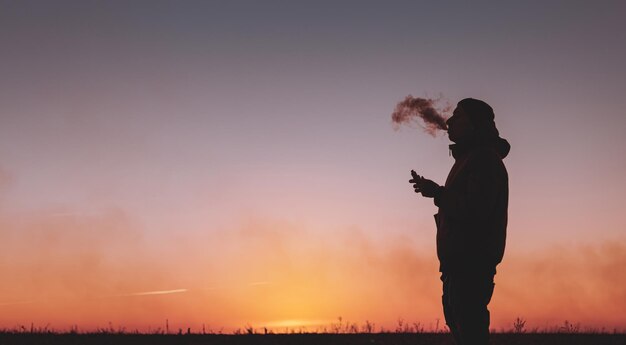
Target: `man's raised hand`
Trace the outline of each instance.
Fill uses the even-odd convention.
[[[408,182],[413,184],[413,187],[416,193],[421,193],[425,197],[433,198],[439,193],[441,188],[438,184],[431,180],[427,179],[422,176],[418,175],[414,170],[411,170],[412,179]]]

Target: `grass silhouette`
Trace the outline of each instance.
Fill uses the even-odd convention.
[[[75,344],[197,344],[217,345],[244,344],[362,344],[376,344],[453,345],[452,338],[448,333],[447,328],[439,328],[439,324],[433,329],[425,329],[420,322],[409,323],[402,319],[398,319],[396,326],[389,329],[378,327],[370,321],[361,324],[345,321],[340,317],[338,321],[327,326],[310,330],[305,327],[277,329],[256,328],[249,324],[225,334],[222,329],[215,331],[203,325],[201,329],[195,331],[190,328],[170,330],[168,320],[165,328],[158,328],[145,332],[137,330],[128,330],[122,326],[115,328],[111,323],[107,327],[81,331],[77,325],[64,330],[56,330],[47,325],[37,328],[33,323],[28,327],[21,325],[11,328],[0,329],[0,344],[56,344],[60,345]],[[535,328],[526,330],[526,320],[518,316],[510,329],[498,331],[492,330],[491,341],[492,345],[523,345],[527,344],[546,345],[593,345],[626,345],[626,331],[617,329],[609,330],[602,328],[584,328],[566,320],[562,324],[543,329]]]
[[[2,332],[0,336],[0,344],[46,344],[55,345],[92,344],[96,345],[115,344],[152,344],[157,345],[175,344],[214,345],[281,344],[299,344],[306,345],[311,344],[348,345],[375,344],[452,345],[452,337],[446,333],[355,333],[339,334],[317,333],[271,334],[243,334],[239,335],[227,334],[145,334],[123,333],[8,333]],[[527,344],[540,345],[621,345],[626,344],[626,335],[622,333],[615,334],[605,333],[590,334],[582,333],[496,333],[491,336],[491,345],[523,345]]]

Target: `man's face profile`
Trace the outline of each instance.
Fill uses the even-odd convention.
[[[474,128],[468,116],[465,112],[461,106],[457,106],[453,112],[453,116],[449,118],[446,122],[448,129],[448,133],[449,139],[453,142],[460,142],[466,139],[473,132]]]

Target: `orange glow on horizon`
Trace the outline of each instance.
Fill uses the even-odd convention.
[[[182,243],[184,250],[173,259],[159,258],[160,253],[143,248],[141,239],[134,240],[133,224],[124,215],[114,212],[95,217],[69,219],[43,215],[24,218],[0,217],[0,225],[5,229],[2,240],[9,248],[4,257],[23,258],[0,266],[3,275],[13,277],[13,284],[6,285],[0,301],[0,326],[9,327],[19,324],[51,325],[59,330],[76,324],[83,329],[95,329],[112,323],[128,329],[155,330],[169,320],[170,327],[199,329],[203,325],[226,332],[248,325],[271,329],[302,327],[312,330],[328,327],[340,317],[345,321],[362,325],[368,320],[385,329],[395,328],[398,319],[421,323],[425,328],[434,327],[436,318],[442,320],[440,302],[440,284],[433,249],[405,237],[388,236],[385,242],[373,241],[363,232],[353,229],[329,241],[293,223],[256,220],[218,234]],[[532,324],[543,327],[562,323],[566,319],[590,327],[624,327],[623,311],[626,307],[623,297],[624,276],[617,274],[626,260],[626,243],[614,240],[597,246],[587,245],[574,248],[549,248],[531,253],[508,253],[496,276],[497,287],[491,306],[494,328],[509,328],[515,317],[524,317]],[[203,243],[219,240],[222,244],[220,252],[205,252]],[[38,255],[22,255],[28,250]],[[168,286],[181,288],[154,289]]]

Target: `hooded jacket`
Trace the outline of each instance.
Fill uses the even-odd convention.
[[[437,250],[441,272],[459,271],[478,271],[495,273],[495,268],[502,260],[505,248],[508,204],[508,174],[502,160],[509,154],[510,146],[507,141],[499,137],[489,139],[475,140],[466,143],[449,145],[455,161],[445,183],[435,198],[435,203],[438,207],[438,212],[435,216],[437,228]]]

